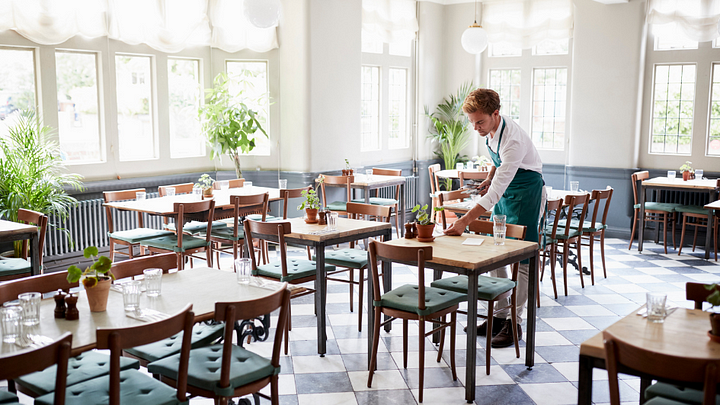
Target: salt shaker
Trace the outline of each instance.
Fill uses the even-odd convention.
[[[319,211],[318,214],[318,225],[326,225],[326,212],[324,211]]]
[[[54,318],[66,318],[66,309],[65,298],[67,294],[63,291],[60,288],[54,298],[56,306],[54,312]]]
[[[408,239],[413,239],[415,236],[413,230],[413,223],[412,223],[409,222],[404,225],[405,227],[405,238]]]
[[[79,320],[79,312],[77,308],[77,303],[78,297],[75,293],[70,293],[65,297],[65,301],[67,308],[65,314],[65,320]]]

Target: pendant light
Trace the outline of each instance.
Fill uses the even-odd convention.
[[[477,22],[477,16],[478,0],[475,0],[475,20],[473,24],[463,32],[461,39],[461,44],[464,50],[472,54],[481,54],[486,49],[488,44],[487,35],[484,29]]]

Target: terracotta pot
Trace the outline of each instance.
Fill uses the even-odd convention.
[[[316,223],[318,222],[317,215],[318,209],[305,209],[306,214],[307,218],[305,220],[306,223]]]
[[[435,238],[432,236],[435,225],[433,222],[432,224],[424,225],[418,224],[416,225],[417,229],[417,237],[418,241],[423,242],[432,242]]]
[[[111,284],[111,279],[101,280],[93,287],[86,289],[86,293],[91,313],[92,312],[103,312],[106,310],[108,298],[109,291]]]
[[[711,327],[711,334],[717,336],[720,340],[720,313],[710,313],[709,315]]]
[[[688,181],[690,178],[690,172],[688,171],[684,171],[686,172],[682,172],[682,175],[683,181]]]
[[[203,189],[203,196],[206,197],[211,197],[213,194],[213,189],[211,188],[207,188],[209,189]]]

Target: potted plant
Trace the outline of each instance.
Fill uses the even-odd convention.
[[[686,161],[679,169],[683,176],[683,180],[686,181],[690,179],[694,179],[694,170],[691,165],[692,165],[692,162],[688,161]]]
[[[317,216],[318,210],[320,207],[320,203],[317,192],[313,188],[308,190],[302,190],[301,195],[306,199],[298,206],[298,210],[304,209],[306,213],[307,218],[305,220],[306,223],[317,223],[318,221]]]
[[[209,197],[213,195],[213,183],[216,181],[207,174],[203,174],[198,180],[198,182],[194,186],[203,190],[203,196]]]
[[[350,164],[348,159],[344,159],[345,163],[345,169],[342,169],[342,175],[345,176],[349,176],[353,175],[354,171],[355,170],[351,169]]]
[[[412,210],[413,213],[416,213],[417,227],[417,237],[418,241],[423,242],[432,242],[435,238],[432,236],[435,225],[427,211],[428,205],[426,204],[421,207],[418,203]],[[435,207],[433,211],[437,212],[441,211],[445,208],[441,207]]]
[[[91,312],[102,312],[106,310],[109,290],[111,284],[115,277],[110,270],[112,262],[107,256],[98,256],[98,248],[94,246],[89,246],[83,250],[83,256],[88,259],[92,258],[93,263],[83,271],[75,265],[70,266],[68,269],[67,281],[71,283],[75,283],[81,280],[86,291]]]
[[[713,341],[720,342],[720,313],[710,312],[709,317],[710,319],[711,329],[708,333],[708,335]],[[707,296],[706,301],[711,304],[711,309],[717,306],[720,306],[720,285],[713,283],[715,284],[706,285],[705,288],[713,292]]]

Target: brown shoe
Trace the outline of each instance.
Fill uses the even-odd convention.
[[[492,336],[495,337],[502,329],[505,319],[503,318],[493,317],[493,327]],[[487,321],[484,321],[483,323],[477,326],[477,336],[486,336],[487,328]],[[464,330],[467,334],[467,327],[465,327]]]
[[[502,324],[502,329],[498,335],[492,338],[491,347],[496,348],[501,348],[508,347],[514,344],[512,329],[512,324],[511,320],[507,319]],[[521,338],[521,327],[518,323],[518,331],[517,336],[519,341]]]

